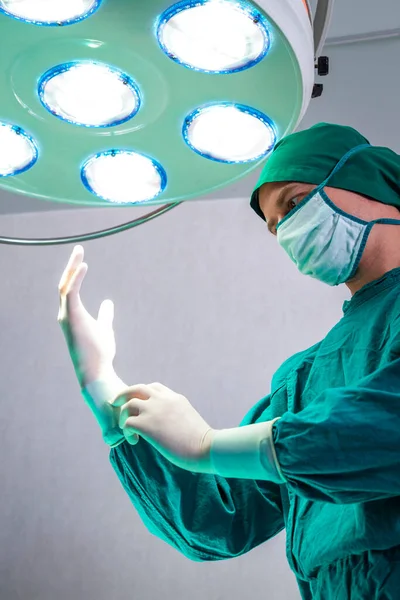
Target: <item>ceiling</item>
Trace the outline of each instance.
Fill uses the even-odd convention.
[[[393,129],[391,114],[387,109],[377,116],[374,126],[369,122],[368,114],[375,112],[376,93],[372,96],[367,92],[372,80],[377,85],[383,85],[382,92],[385,96],[386,87],[394,85],[393,76],[397,71],[396,55],[400,55],[400,3],[396,0],[380,0],[378,10],[365,4],[365,0],[336,0],[333,19],[325,50],[331,60],[331,75],[324,79],[325,89],[322,97],[313,101],[300,127],[306,128],[322,119],[357,126],[368,136],[376,139],[382,132],[387,131],[389,137]],[[50,203],[44,200],[23,196],[0,190],[0,214],[8,214],[62,210],[77,210],[77,206],[60,203]],[[245,178],[223,189],[203,197],[204,200],[238,198],[247,197],[258,177],[259,168]],[[361,100],[364,107],[363,111],[367,116],[365,122],[359,120],[359,104],[353,101],[353,94],[359,92],[360,78],[363,78],[365,92]],[[143,215],[143,209],[118,207],[116,223],[121,221],[121,210],[124,210],[123,221]],[[397,140],[399,132],[397,128],[394,144],[394,149],[400,152]],[[378,142],[371,139],[372,143],[390,144],[385,138]],[[397,107],[393,107],[393,120],[397,115]],[[385,58],[383,64],[378,57],[384,54]],[[101,210],[115,210],[115,206]],[[377,83],[383,77],[386,83]],[[85,207],[78,210],[95,210]],[[348,103],[343,112],[343,103]],[[393,47],[393,52],[386,51]],[[316,0],[310,3],[315,6]],[[392,91],[390,97],[396,95]]]

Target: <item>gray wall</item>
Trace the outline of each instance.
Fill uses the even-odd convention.
[[[155,599],[160,593],[169,597],[241,599],[250,582],[255,597],[275,599],[298,598],[296,586],[285,562],[283,536],[238,560],[220,564],[192,564],[145,531],[110,466],[96,425],[81,399],[57,321],[57,283],[70,249],[62,246],[51,250],[2,247],[0,275],[2,283],[1,308],[2,353],[0,387],[2,401],[0,446],[1,454],[2,509],[0,517],[1,545],[0,597],[9,600],[62,600]],[[346,290],[330,289],[300,276],[248,208],[246,201],[237,200],[227,203],[191,203],[134,232],[86,245],[89,271],[82,299],[94,314],[101,300],[111,296],[116,306],[117,371],[127,383],[159,381],[186,395],[213,427],[235,426],[252,404],[268,392],[272,373],[288,355],[316,342],[340,316],[340,309]],[[61,225],[74,229],[74,214],[41,214],[42,226],[49,231]],[[28,233],[35,215],[2,218],[3,228]],[[92,215],[86,211],[80,215],[86,227],[106,225],[104,210]]]
[[[107,453],[94,421],[82,401],[57,321],[57,283],[71,248],[36,249],[0,247],[0,323],[1,327],[0,396],[0,470],[1,492],[0,529],[0,600],[154,600],[159,597],[222,600],[240,600],[250,592],[253,599],[295,600],[300,597],[284,556],[284,533],[240,559],[214,564],[194,564],[146,532],[109,465]],[[117,371],[127,383],[159,381],[186,395],[213,427],[235,426],[252,404],[268,392],[273,372],[287,356],[318,341],[341,316],[341,303],[349,296],[345,287],[333,289],[301,276],[248,208],[244,194],[242,199],[187,203],[152,223],[116,237],[85,244],[89,270],[82,297],[88,308],[95,313],[101,300],[110,296],[116,305]],[[388,144],[400,151],[398,111],[399,86],[398,73],[399,41],[332,49],[333,69],[325,97],[314,103],[304,124],[325,120],[349,123],[362,129],[376,143]],[[9,235],[58,235],[100,228],[135,215],[134,211],[79,211],[1,216],[0,231]]]

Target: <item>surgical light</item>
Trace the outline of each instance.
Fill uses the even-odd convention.
[[[44,245],[79,242],[117,233],[154,219],[181,204],[231,185],[262,166],[277,142],[299,125],[316,91],[315,76],[332,11],[333,0],[317,0],[314,15],[307,0],[149,0],[144,2],[121,0],[0,0],[0,37],[3,49],[0,62],[0,189],[53,203],[68,203],[80,207],[152,206],[152,212],[122,225],[99,232],[62,238],[28,239],[0,237],[0,244]]]
[[[20,127],[6,123],[0,122],[0,177],[7,177],[20,174],[31,168],[36,162],[38,155],[38,151],[37,146],[31,136],[24,132]]]
[[[252,67],[264,57],[268,51],[270,43],[268,21],[257,9],[248,3],[219,0],[190,0],[186,2],[181,2],[171,7],[163,13],[159,21],[157,32],[159,43],[167,56],[187,67],[214,73],[231,73]]]
[[[0,11],[10,16],[20,20],[41,25],[66,25],[75,23],[91,15],[99,6],[101,0],[0,0]]]
[[[247,106],[224,103],[208,106],[198,109],[186,118],[183,130],[184,139],[192,149],[206,158],[225,163],[243,163],[257,160],[267,155],[273,147],[276,139],[276,133],[271,121],[266,115]]]
[[[43,105],[54,115],[73,124],[91,127],[109,127],[121,124],[132,118],[138,111],[140,107],[140,96],[138,88],[132,79],[126,74],[110,66],[99,63],[77,61],[59,65],[49,70],[40,78],[38,92]]]
[[[101,198],[109,202],[121,204],[133,204],[146,202],[154,199],[165,189],[167,177],[165,171],[157,161],[141,154],[133,152],[111,150],[92,157],[85,162],[81,173],[82,181],[89,191]]]

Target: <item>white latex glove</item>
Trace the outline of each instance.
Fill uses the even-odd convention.
[[[277,419],[238,428],[215,430],[209,426],[184,396],[176,393],[159,382],[148,385],[137,385],[129,388],[116,398],[113,405],[121,408],[119,424],[128,442],[132,443],[131,439],[138,434],[149,442],[166,458],[179,467],[193,472],[210,473],[232,478],[274,481],[279,484],[285,483],[285,478],[280,468],[273,441],[273,427]]]
[[[85,399],[93,412],[102,430],[104,439],[109,445],[114,446],[125,440],[118,424],[119,412],[109,404],[121,391],[127,387],[117,376],[113,367],[113,362],[116,352],[116,346],[113,325],[114,308],[113,303],[109,300],[104,301],[100,307],[97,319],[93,318],[84,307],[80,297],[80,289],[88,268],[87,264],[83,262],[84,252],[82,246],[75,246],[59,284],[60,304],[58,319],[65,337],[74,368]]]
[[[210,472],[209,457],[210,447],[213,431],[185,397],[173,391],[160,383],[154,383],[149,385],[136,385],[128,388],[113,402],[113,406],[121,407],[119,424],[128,442],[132,444],[132,437],[138,434],[150,443],[171,462],[184,469],[200,472]]]

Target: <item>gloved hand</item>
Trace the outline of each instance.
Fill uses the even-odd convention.
[[[214,430],[209,426],[184,396],[176,393],[158,382],[148,385],[138,385],[128,388],[114,400],[113,405],[121,408],[119,424],[128,442],[132,443],[132,437],[139,434],[151,444],[167,459],[179,467],[194,472],[216,474],[223,477],[272,481],[281,484],[286,482],[276,455],[273,439],[273,426],[279,418],[247,426],[220,430]]]
[[[116,352],[116,346],[113,325],[114,308],[113,303],[109,300],[104,301],[100,307],[97,320],[93,318],[84,307],[80,297],[80,289],[88,268],[87,264],[83,262],[84,252],[82,246],[76,246],[73,251],[59,284],[60,305],[58,319],[65,337],[74,368],[85,399],[93,412],[102,430],[104,439],[109,445],[114,446],[124,441],[124,437],[118,425],[119,411],[115,409],[109,404],[121,391],[127,387],[117,376],[113,367],[113,362]]]
[[[171,462],[182,468],[198,472],[210,472],[210,450],[213,433],[211,428],[183,395],[174,392],[160,383],[154,383],[149,385],[137,385],[130,387],[119,395],[113,402],[113,406],[121,408],[119,424],[128,442],[132,444],[132,437],[138,434],[150,443]],[[137,442],[134,437],[133,443]]]

